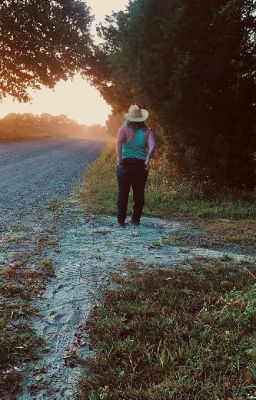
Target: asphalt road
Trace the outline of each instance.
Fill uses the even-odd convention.
[[[17,221],[23,216],[33,212],[36,208],[44,206],[51,200],[64,198],[68,196],[81,177],[83,172],[87,166],[93,162],[105,144],[99,141],[77,139],[61,137],[62,138],[49,138],[33,141],[29,141],[0,144],[0,231],[9,224]]]

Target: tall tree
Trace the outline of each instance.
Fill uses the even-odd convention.
[[[235,187],[253,189],[255,185],[255,128],[256,58],[255,38],[253,34],[256,26],[255,0],[175,0],[132,0],[127,11],[116,14],[109,18],[108,23],[100,28],[100,33],[105,41],[98,49],[96,54],[100,67],[94,70],[93,81],[116,110],[124,109],[131,103],[138,102],[142,105],[150,108],[154,117],[166,138],[181,172],[202,180]]]
[[[81,68],[90,68],[86,62],[90,58],[91,48],[90,26],[92,18],[89,13],[89,9],[84,2],[77,0],[2,0],[0,4],[0,98],[10,95],[22,101],[29,101],[27,89],[31,87],[37,90],[42,85],[52,88],[59,79],[65,80]]]

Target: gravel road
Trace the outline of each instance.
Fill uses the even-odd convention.
[[[41,140],[0,144],[0,231],[10,224],[15,222],[21,217],[32,212],[37,208],[43,206],[52,199],[59,199],[67,197],[79,179],[83,170],[96,158],[105,143],[98,141],[77,139],[62,137],[59,138],[46,138]]]

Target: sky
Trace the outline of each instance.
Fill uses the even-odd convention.
[[[92,10],[92,14],[96,15],[95,16],[96,22],[99,22],[104,20],[104,16],[108,14],[111,14],[111,11],[118,11],[124,9],[126,5],[127,5],[129,1],[127,0],[86,0],[85,2],[90,6]]]
[[[76,75],[72,81],[62,81],[58,82],[53,91],[43,87],[40,91],[30,91],[29,93],[32,98],[31,103],[19,103],[16,99],[15,101],[10,97],[4,99],[0,105],[0,118],[10,113],[30,113],[35,114],[48,113],[54,115],[64,114],[82,124],[90,125],[95,123],[104,125],[108,115],[111,111],[111,109],[100,95],[98,91],[79,75]],[[91,12],[95,17],[95,23],[102,22],[106,14],[111,14],[111,11],[118,11],[124,9],[129,0],[87,0],[86,2],[91,8]]]

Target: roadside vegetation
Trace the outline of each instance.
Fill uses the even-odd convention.
[[[125,11],[112,13],[98,29],[102,43],[98,46],[95,59],[96,65],[91,71],[93,83],[111,105],[115,113],[125,112],[131,104],[137,104],[150,111],[150,124],[164,143],[170,161],[175,163],[176,170],[184,177],[193,183],[198,182],[210,182],[219,186],[251,191],[255,188],[255,152],[256,146],[255,123],[255,93],[256,89],[255,72],[256,59],[255,44],[255,31],[256,17],[254,0],[221,0],[216,2],[199,0],[195,3],[187,0],[132,0]]]
[[[0,378],[0,395],[11,393],[14,394],[20,392],[25,363],[32,360],[37,359],[43,340],[35,335],[33,331],[29,326],[29,320],[32,315],[37,315],[37,310],[31,306],[30,301],[38,295],[44,289],[44,276],[38,271],[32,271],[26,267],[25,259],[24,262],[16,262],[12,263],[8,266],[1,265],[0,280]]]
[[[107,140],[106,128],[100,125],[96,124],[89,126],[79,124],[74,120],[70,119],[64,115],[54,116],[48,114],[34,115],[29,113],[19,114],[11,113],[0,120],[0,143],[23,140],[30,140],[50,136],[67,136],[78,137],[86,139]]]
[[[183,0],[132,0],[124,11],[112,14],[97,28],[102,44],[97,47],[95,68],[91,70],[91,80],[114,110],[108,124],[114,134],[122,114],[134,103],[150,111],[150,124],[166,152],[158,154],[152,163],[146,191],[145,215],[179,219],[185,218],[199,230],[206,230],[208,236],[191,238],[171,237],[178,243],[211,246],[213,241],[219,245],[239,244],[247,249],[255,244],[256,231],[255,180],[255,43],[255,5],[253,0],[230,1],[222,0],[216,2],[201,0],[194,2]],[[239,265],[224,257],[222,261],[196,259],[189,269],[189,261],[184,269],[129,271],[127,276],[115,275],[111,286],[104,291],[86,326],[95,352],[85,363],[85,374],[80,383],[78,399],[137,400],[188,400],[245,400],[256,397],[255,316],[255,266]],[[80,190],[80,197],[87,213],[115,215],[117,191],[115,172],[115,151],[109,145],[88,171]]]
[[[56,246],[56,242],[53,238],[54,230],[46,226],[44,231],[37,235],[26,224],[18,223],[10,227],[13,236],[4,233],[0,241],[0,246],[4,249],[4,253],[9,255],[3,259],[0,259],[0,398],[13,400],[21,390],[23,379],[26,372],[28,363],[35,361],[40,357],[40,352],[44,350],[44,338],[38,337],[30,325],[31,318],[40,318],[39,312],[31,303],[33,300],[42,298],[48,280],[54,277],[54,269],[53,260],[46,256],[45,252],[49,247]],[[46,213],[52,213],[52,217],[58,212],[59,202],[56,200],[51,202],[46,209]],[[38,382],[35,375],[35,380],[29,383],[29,390],[31,393],[37,391],[44,382]]]
[[[86,329],[89,333],[93,354],[84,361],[85,373],[79,387],[77,399],[107,400],[132,399],[136,400],[173,399],[185,400],[190,399],[205,400],[214,399],[245,400],[256,394],[256,351],[255,344],[256,312],[255,293],[256,265],[237,264],[225,257],[221,260],[198,258],[189,261],[181,268],[174,267],[167,270],[147,270],[130,262],[127,266],[127,274],[113,274],[112,285],[103,289],[86,325]]]
[[[144,214],[149,216],[166,217],[181,216],[190,217],[201,217],[250,218],[254,219],[256,215],[255,194],[243,192],[234,189],[218,190],[215,186],[208,183],[195,184],[192,180],[182,179],[176,175],[171,169],[168,161],[163,155],[159,154],[152,162],[149,175],[146,191],[146,202]],[[86,211],[95,214],[116,214],[116,205],[117,189],[115,172],[116,158],[113,144],[109,143],[93,165],[86,172],[84,181],[81,186],[79,191],[79,195]]]
[[[156,268],[144,269],[135,262],[127,264],[127,274],[113,276],[111,285],[104,288],[87,322],[85,330],[89,335],[90,346],[93,350],[92,356],[82,361],[84,372],[78,387],[77,399],[104,400],[132,399],[137,400],[189,400],[246,400],[256,396],[255,318],[256,312],[255,293],[256,265],[245,262],[237,263],[225,256],[220,260],[199,258],[186,262],[183,268],[164,270]],[[163,154],[158,154],[152,163],[146,193],[145,215],[188,220],[197,229],[195,236],[186,237],[186,233],[177,233],[166,239],[170,245],[188,245],[203,247],[234,245],[239,244],[245,250],[256,243],[256,217],[255,194],[232,189],[224,189],[208,183],[196,183],[188,179],[182,179],[170,168],[170,164]],[[115,154],[113,144],[108,144],[101,155],[86,173],[79,194],[86,211],[95,214],[115,214],[117,190],[115,171]]]
[[[0,394],[13,393],[18,393],[21,385],[25,362],[37,359],[39,350],[43,343],[42,339],[37,337],[28,324],[28,319],[35,311],[29,304],[27,300],[20,300],[13,301],[13,297],[17,297],[17,293],[11,295],[8,301],[6,297],[2,297],[2,292],[10,294],[14,289],[18,291],[18,288],[11,287],[10,285],[2,284],[0,287],[1,294],[0,309],[0,366]],[[22,290],[29,289],[23,285]]]

